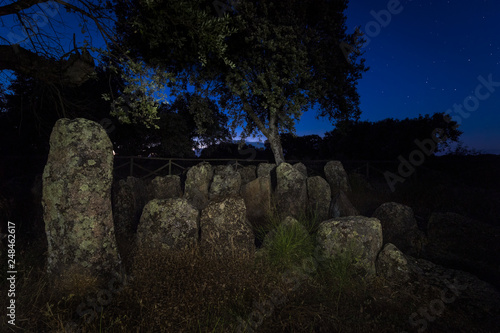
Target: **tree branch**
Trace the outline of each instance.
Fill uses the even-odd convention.
[[[12,70],[23,75],[31,76],[45,82],[58,82],[62,84],[77,86],[86,81],[89,75],[93,72],[94,68],[93,60],[78,56],[73,55],[67,60],[56,60],[42,56],[23,48],[18,45],[0,45],[0,70]]]
[[[15,14],[21,11],[29,8],[36,4],[41,3],[47,2],[47,0],[20,0],[4,6],[0,6],[0,16]]]

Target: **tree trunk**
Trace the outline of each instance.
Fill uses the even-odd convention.
[[[279,135],[279,134],[275,132],[273,133],[269,133],[268,139],[270,144],[271,149],[273,153],[275,160],[275,162],[277,166],[285,162],[283,151]]]

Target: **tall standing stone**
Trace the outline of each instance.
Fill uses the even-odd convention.
[[[214,173],[212,166],[207,162],[204,162],[192,167],[188,170],[187,175],[185,186],[185,192],[184,196],[193,206],[199,210],[201,210],[206,207],[209,201],[209,191],[211,183]]]
[[[308,209],[313,212],[314,212],[319,222],[324,221],[328,219],[329,210],[331,201],[331,190],[329,185],[326,180],[319,176],[312,177],[308,177],[307,180],[308,205]]]
[[[324,171],[327,182],[330,184],[332,196],[334,197],[341,191],[346,193],[352,191],[349,183],[347,174],[341,162],[339,161],[330,161],[324,166]]]
[[[298,219],[305,214],[307,202],[307,186],[306,181],[307,177],[291,165],[287,163],[282,163],[276,168],[277,186],[275,192],[278,210],[284,216],[291,216]]]
[[[258,178],[241,187],[241,195],[244,200],[246,208],[247,216],[250,222],[256,225],[263,222],[270,212],[271,206],[271,197],[272,193],[270,177],[258,177]]]
[[[98,124],[89,120],[80,118],[75,120],[61,119],[56,122],[50,138],[50,151],[43,175],[43,193],[42,200],[44,211],[45,228],[48,244],[48,272],[62,276],[76,272],[80,274],[95,274],[113,271],[118,268],[119,263],[115,239],[111,203],[111,194],[113,163],[113,151],[112,144],[104,129]]]

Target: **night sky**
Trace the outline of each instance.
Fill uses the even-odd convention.
[[[366,63],[370,68],[359,82],[358,90],[361,98],[361,120],[375,121],[387,118],[403,119],[450,110],[451,117],[460,117],[460,130],[464,132],[460,139],[468,146],[489,153],[500,154],[500,38],[498,26],[500,18],[500,2],[492,0],[469,1],[465,0],[412,0],[395,1],[383,0],[352,0],[346,13],[348,30],[352,32],[357,25],[371,39],[363,49]],[[297,135],[321,134],[333,128],[326,120],[314,120],[314,112],[307,112],[297,126]],[[387,10],[389,4],[394,5],[390,21],[384,15],[380,15],[383,25],[379,24],[371,13]],[[485,86],[478,90],[480,98],[476,99],[476,87],[481,84],[479,76],[492,83],[492,94]]]
[[[498,26],[500,19],[500,2],[493,0],[434,0],[352,0],[346,13],[348,30],[352,32],[357,25],[371,39],[363,49],[367,64],[370,68],[359,82],[358,90],[361,97],[361,120],[375,121],[390,118],[401,119],[450,110],[451,117],[460,117],[462,135],[461,139],[467,146],[489,153],[500,153],[500,102],[500,38]],[[317,134],[322,135],[334,127],[325,119],[315,120],[315,111],[305,113],[297,126],[297,135]],[[61,44],[71,50],[73,29],[69,27],[61,34],[68,37]],[[493,81],[489,90],[484,87],[479,90],[481,100],[476,99],[476,88],[481,83],[480,76],[487,81]],[[475,111],[469,112],[464,109],[464,103],[472,107]],[[82,45],[84,37],[77,36],[78,44]],[[462,108],[461,114],[455,111],[457,106]],[[388,7],[393,12],[388,20]],[[96,33],[91,39],[100,40]],[[7,26],[0,29],[4,32],[9,23],[6,17]],[[375,17],[379,13],[380,24]]]

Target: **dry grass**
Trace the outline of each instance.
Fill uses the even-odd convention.
[[[284,267],[274,264],[289,255],[288,248],[304,259],[313,248],[314,235],[307,241],[282,232],[275,245],[281,247],[272,258],[260,257],[262,261],[250,256],[219,258],[195,249],[191,251],[154,251],[137,253],[129,263],[129,271],[133,277],[119,292],[106,293],[110,288],[106,281],[99,281],[91,277],[83,277],[77,272],[69,272],[64,282],[55,283],[44,272],[46,244],[40,242],[19,250],[18,259],[20,263],[16,295],[18,332],[238,332],[239,318],[246,320],[264,302],[272,300],[275,294],[283,295],[282,302],[275,304],[255,330],[259,332],[398,332],[403,331],[416,332],[417,328],[409,326],[410,315],[437,297],[440,291],[422,288],[417,282],[400,288],[389,287],[387,282],[380,278],[369,281],[359,279],[346,260],[321,264],[290,288],[290,282],[284,279]],[[377,192],[361,176],[350,174],[353,191],[349,198],[362,214],[369,215],[381,204],[395,199],[394,194]],[[439,331],[443,327],[451,331],[481,331],[474,322],[464,319],[467,315],[458,301],[447,306],[443,316],[430,323],[427,332]],[[280,219],[276,215],[260,225],[267,231],[276,226]],[[309,217],[302,220],[312,234],[317,223]],[[0,318],[0,331],[8,333],[7,316]],[[5,269],[1,269],[1,295],[5,295]],[[0,306],[5,309],[8,298],[0,297]],[[436,193],[434,200],[447,200]],[[400,194],[405,200],[411,197]]]

